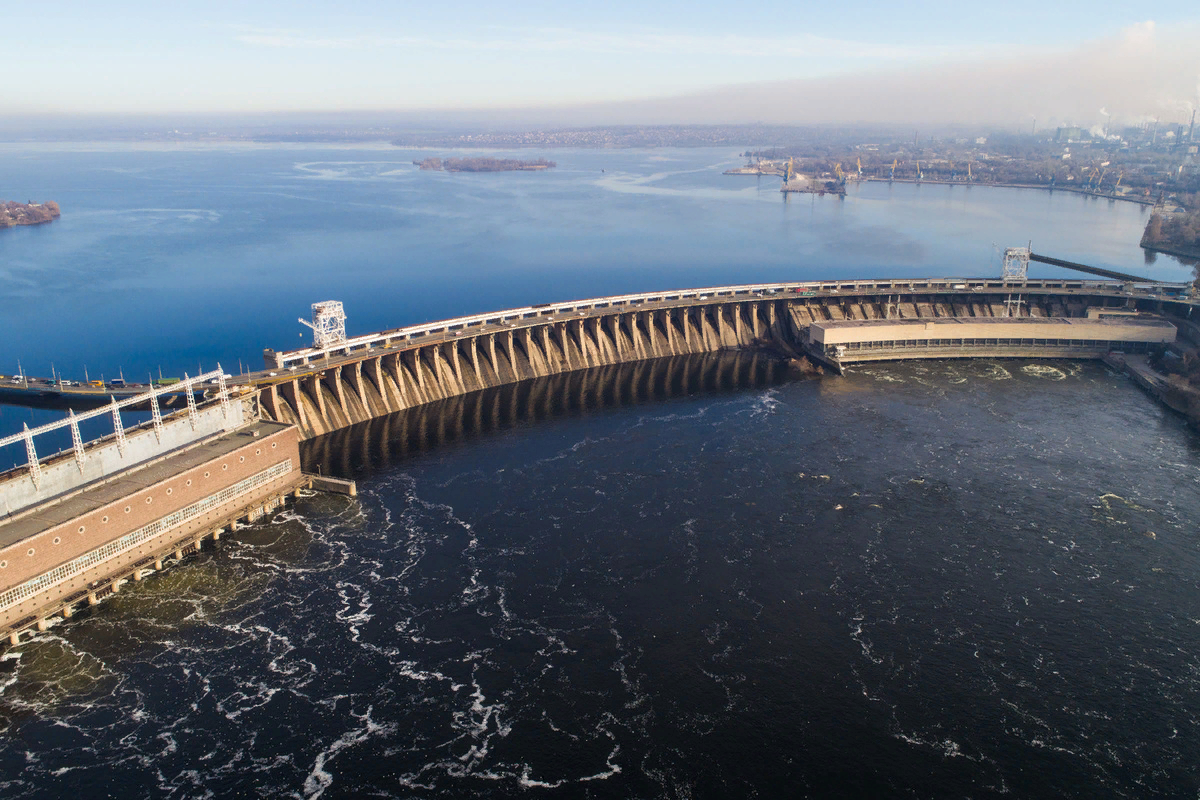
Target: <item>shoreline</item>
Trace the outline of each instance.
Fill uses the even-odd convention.
[[[1145,250],[1170,256],[1180,259],[1190,260],[1200,262],[1200,249],[1194,250],[1189,250],[1185,248],[1174,248],[1170,246],[1144,244],[1139,245]]]
[[[1059,191],[1104,199],[1126,201],[1145,206],[1152,206],[1156,203],[1151,199],[1119,195],[1102,194],[1091,192],[1078,188],[1058,186],[1053,187],[1042,184],[1005,183],[997,182],[977,182],[953,181],[941,179],[892,179],[868,177],[860,180],[864,182],[918,184],[933,184],[970,187],[1030,189],[1041,190],[1051,192]]]

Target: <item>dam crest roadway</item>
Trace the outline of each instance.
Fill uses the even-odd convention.
[[[739,285],[616,296],[516,308],[345,338],[340,302],[314,303],[314,346],[286,352],[263,351],[267,369],[231,379],[231,384],[254,388],[263,418],[297,425],[302,439],[312,438],[399,411],[493,387],[583,369],[681,355],[740,349],[764,349],[786,358],[806,358],[833,371],[859,361],[922,358],[1001,357],[1101,358],[1109,351],[1135,353],[1174,341],[1178,331],[1191,340],[1200,337],[1191,320],[1195,304],[1188,284],[1106,280],[933,278],[929,279],[828,281]]]

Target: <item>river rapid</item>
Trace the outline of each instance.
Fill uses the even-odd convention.
[[[0,656],[0,796],[589,797],[710,798],[751,796],[1192,797],[1200,790],[1200,549],[1200,445],[1182,421],[1099,364],[1062,361],[936,361],[858,366],[843,377],[804,377],[746,353],[678,358],[658,371],[612,368],[509,387],[393,417],[306,445],[306,467],[357,478],[357,499],[312,495]],[[982,273],[961,255],[992,229],[1005,238],[1026,197],[963,202],[959,232],[914,228],[908,266],[870,260],[829,268],[814,254],[837,216],[863,236],[915,211],[869,195],[797,203],[701,170],[716,153],[618,153],[625,166],[601,167],[603,153],[578,155],[605,173],[577,181],[596,209],[652,197],[642,209],[673,243],[698,233],[695,265],[636,259],[634,243],[604,271],[603,232],[561,221],[540,232],[536,223],[587,203],[539,186],[498,214],[524,218],[504,256],[532,250],[509,271],[445,250],[440,293],[378,291],[410,267],[360,277],[344,255],[347,303],[358,332],[451,313],[618,290],[832,274]],[[272,265],[280,296],[243,327],[198,288],[176,321],[125,319],[124,338],[87,340],[95,358],[152,360],[201,330],[215,354],[236,354],[258,335],[273,346],[307,302],[335,296],[329,282],[297,266],[295,282]],[[214,155],[213,181],[239,187],[230,164],[276,171],[279,184],[307,186],[278,152]],[[472,214],[504,192],[441,174],[457,194],[457,243],[471,253]],[[170,268],[140,273],[149,296],[175,287],[169,250],[182,225],[177,215],[149,254]],[[315,179],[365,204],[396,164],[350,186],[337,167]],[[742,223],[768,214],[781,221],[754,259],[743,252]],[[119,159],[147,168],[159,154],[34,153],[34,160]],[[1054,254],[1100,262],[1107,239],[1076,233],[1079,249]],[[11,340],[33,348],[32,315],[0,321]],[[569,265],[535,286],[550,240],[572,240],[552,253]],[[43,310],[68,301],[38,282],[22,302]],[[1095,230],[1140,222],[1134,207],[1091,220]],[[99,299],[126,303],[95,262]],[[634,212],[621,211],[643,245],[653,240]],[[72,295],[62,264],[47,256],[45,269]],[[238,252],[227,230],[208,257]],[[660,156],[682,159],[685,168],[665,176]],[[696,232],[723,212],[727,229]],[[545,175],[482,176],[530,182]],[[1124,256],[1105,264],[1136,272]],[[259,254],[273,264],[265,230]],[[97,319],[75,293],[82,318]]]

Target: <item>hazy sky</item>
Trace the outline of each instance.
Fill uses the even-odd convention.
[[[941,68],[960,73],[1035,62],[1070,64],[1073,54],[1140,37],[1139,58],[1159,59],[1160,42],[1179,41],[1163,70],[1177,79],[1167,103],[1196,102],[1194,87],[1200,82],[1199,3],[1168,0],[1151,5],[1080,0],[1009,0],[984,4],[762,1],[758,2],[541,2],[272,2],[90,1],[7,3],[0,26],[0,47],[7,76],[0,91],[0,114],[48,111],[114,112],[395,109],[571,105],[702,94],[717,87],[774,82],[807,87],[850,85],[869,89],[874,75],[885,81],[907,73],[935,82]],[[779,115],[744,103],[726,108],[729,114],[771,119]],[[1111,102],[1135,114],[1136,96]]]

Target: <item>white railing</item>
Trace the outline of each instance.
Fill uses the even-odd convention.
[[[226,407],[229,402],[229,394],[223,373],[218,364],[218,369],[171,384],[152,388],[148,391],[118,401],[114,396],[110,405],[76,415],[72,410],[66,418],[30,429],[26,425],[23,432],[0,438],[0,447],[21,443],[25,444],[28,467],[35,486],[40,485],[42,473],[34,442],[36,436],[69,427],[71,431],[73,448],[76,460],[82,467],[85,456],[85,445],[79,432],[79,422],[110,415],[114,428],[114,434],[123,452],[125,445],[125,428],[120,417],[120,409],[145,403],[149,404],[152,414],[152,422],[157,435],[162,431],[162,418],[157,398],[162,395],[174,395],[182,393],[186,395],[188,412],[194,423],[197,415],[197,407],[194,396],[197,386],[216,379],[218,386],[218,398]]]
[[[954,290],[958,288],[1063,288],[1065,284],[1082,288],[1121,291],[1127,284],[1113,280],[1079,280],[1067,278],[1053,278],[1015,282],[992,278],[943,278],[920,279],[835,280],[738,285],[621,295],[531,306],[449,319],[353,337],[326,348],[306,348],[276,354],[277,369],[300,365],[335,354],[349,354],[355,350],[389,346],[397,341],[462,328],[492,324],[504,324],[513,321],[550,315],[648,303],[703,299],[765,293],[794,292],[834,292],[869,289],[882,290],[891,289],[909,291],[916,289]],[[1190,283],[1136,283],[1138,293],[1151,293],[1154,289],[1183,290]]]

